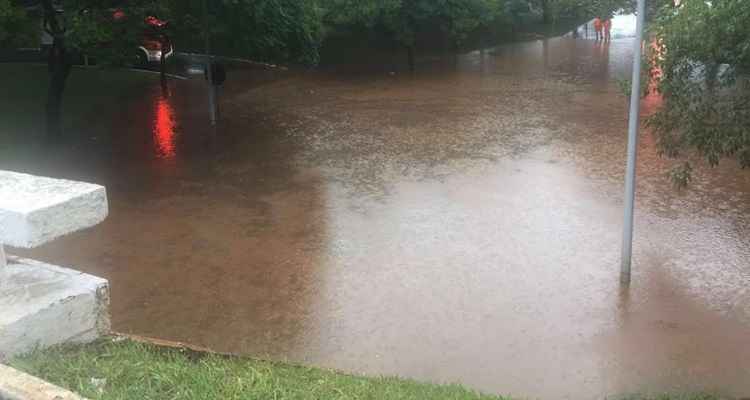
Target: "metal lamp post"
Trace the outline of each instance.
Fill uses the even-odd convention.
[[[206,80],[207,80],[208,93],[209,113],[211,125],[215,127],[217,120],[217,109],[216,88],[213,84],[214,81],[212,76],[213,72],[212,70],[213,58],[210,54],[210,33],[208,13],[209,13],[208,6],[208,0],[204,0],[202,4],[203,8],[204,37],[205,45],[205,51],[207,59],[205,67]]]
[[[632,252],[636,173],[637,152],[640,117],[641,79],[643,50],[642,45],[645,20],[645,0],[638,0],[637,9],[636,37],[634,43],[634,54],[631,97],[630,102],[629,128],[628,151],[626,175],[624,227],[622,249],[621,280],[622,284],[629,285],[631,281]]]

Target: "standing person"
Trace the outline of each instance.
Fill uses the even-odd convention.
[[[603,23],[604,36],[604,40],[605,40],[610,43],[611,39],[611,34],[612,20],[611,18],[607,18]]]
[[[602,20],[598,17],[596,17],[593,22],[595,33],[596,31],[596,41],[598,41],[603,38],[602,31],[603,26],[602,25]]]

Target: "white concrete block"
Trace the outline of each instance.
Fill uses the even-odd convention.
[[[83,343],[92,341],[108,333],[110,329],[109,308],[109,286],[106,280],[76,271],[31,260],[17,258],[10,256],[5,271],[0,270],[0,282],[5,282],[0,288],[0,361],[38,348],[43,348],[62,343]]]
[[[69,391],[32,376],[19,371],[4,365],[0,365],[0,400],[85,400],[85,399]]]
[[[63,235],[93,226],[103,221],[108,213],[106,189],[99,185],[41,177],[6,171],[0,171],[0,242],[14,247],[29,248],[36,247]]]

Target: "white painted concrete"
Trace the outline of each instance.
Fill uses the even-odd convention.
[[[63,343],[80,343],[92,341],[101,336],[109,333],[110,328],[109,309],[109,286],[106,280],[73,270],[26,259],[9,256],[7,265],[4,272],[6,283],[0,292],[0,361],[7,358],[33,350]]]
[[[106,280],[65,268],[26,259],[7,257],[3,249],[3,243],[16,247],[32,248],[64,235],[93,226],[104,220],[109,212],[105,188],[99,185],[40,177],[0,170],[0,361],[36,349],[64,343],[92,341],[109,332],[109,286]]]
[[[0,242],[14,247],[29,248],[36,247],[63,235],[93,226],[103,221],[108,213],[106,189],[101,186],[92,184],[47,178],[0,170]]]
[[[0,365],[0,400],[86,400],[81,397],[71,392],[24,373],[4,365]]]

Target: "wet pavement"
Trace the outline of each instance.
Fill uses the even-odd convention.
[[[628,75],[632,44],[624,37],[602,45],[580,35],[515,44],[473,52],[451,59],[423,59],[417,75],[359,74],[332,68],[317,72],[235,73],[221,98],[224,121],[214,132],[206,125],[205,96],[199,81],[173,82],[169,99],[161,96],[157,86],[150,95],[123,104],[122,119],[109,122],[111,141],[41,154],[24,153],[0,162],[0,167],[97,182],[108,186],[112,214],[103,225],[26,254],[103,276],[111,281],[113,325],[117,331],[193,343],[212,349],[374,375],[398,375],[435,382],[459,382],[483,391],[525,397],[590,399],[633,392],[707,390],[740,397],[750,393],[750,177],[731,161],[711,170],[698,162],[695,182],[688,190],[676,191],[665,176],[671,162],[658,157],[654,139],[645,131],[641,137],[633,284],[629,291],[619,288],[619,260],[628,104],[615,81]],[[644,101],[644,114],[660,101],[652,96]]]

